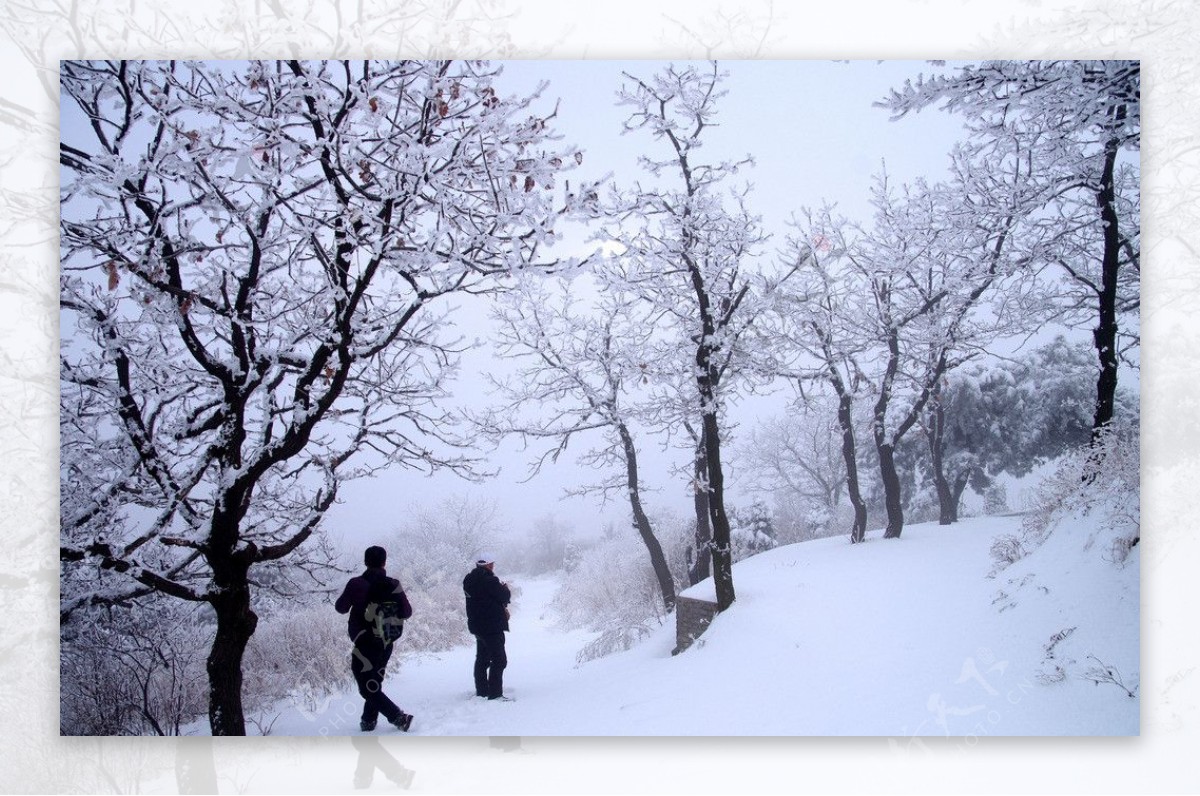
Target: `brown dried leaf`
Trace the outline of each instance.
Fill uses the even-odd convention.
[[[109,261],[104,265],[108,276],[108,289],[111,291],[116,289],[119,284],[120,279],[117,267],[117,263],[114,261]]]

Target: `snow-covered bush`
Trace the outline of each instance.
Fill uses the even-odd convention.
[[[351,678],[349,666],[350,648],[346,616],[337,614],[328,604],[316,604],[293,610],[283,610],[262,618],[246,650],[243,662],[243,691],[248,719],[257,725],[261,734],[269,734],[271,723],[281,710],[290,705],[307,714],[319,713],[332,695],[349,685]]]
[[[626,625],[617,624],[604,630],[594,639],[586,644],[579,651],[576,656],[577,663],[583,663],[630,649],[645,638],[653,631],[653,627],[656,623],[649,621],[643,621]]]
[[[207,714],[206,652],[214,634],[210,615],[193,605],[157,597],[150,597],[130,607],[95,607],[79,613],[63,636],[60,648],[60,731],[62,735],[178,735],[182,726]]]
[[[75,621],[62,643],[60,732],[65,735],[178,735],[185,726],[208,716],[206,660],[215,627],[208,608],[154,597],[134,610],[113,608],[93,609],[104,621]],[[346,619],[325,602],[305,604],[301,597],[255,605],[260,620],[243,657],[243,702],[248,720],[263,734],[269,734],[271,723],[289,705],[308,713],[320,713],[330,696],[349,685],[350,644],[346,631]]]
[[[995,539],[990,549],[990,554],[994,562],[993,572],[998,571],[1019,560],[1027,554],[1019,535],[1005,534]]]
[[[561,627],[602,630],[615,624],[638,623],[648,619],[660,619],[664,615],[661,598],[653,572],[640,541],[631,531],[629,535],[607,538],[582,553],[574,569],[567,574],[551,602],[551,606]]]
[[[446,498],[435,506],[415,508],[411,511],[412,518],[404,523],[386,546],[389,552],[388,573],[401,581],[413,607],[413,617],[406,622],[402,643],[405,650],[436,652],[469,643],[471,639],[467,629],[462,580],[471,569],[478,555],[485,551],[494,551],[501,538],[495,505],[489,501],[475,500],[462,496]],[[505,571],[515,571],[515,562],[497,561],[497,576],[506,581]]]
[[[1088,537],[1082,540],[1082,548],[1087,550],[1099,545],[1103,555],[1115,563],[1122,563],[1140,536],[1140,464],[1137,426],[1113,422],[1095,444],[1062,457],[1056,469],[1035,490],[1019,536],[998,540],[991,550],[995,563],[993,574],[1037,548],[1066,517],[1087,516]]]
[[[1006,485],[999,483],[994,483],[984,491],[984,513],[987,515],[998,515],[1006,513],[1009,509]]]
[[[658,584],[643,544],[633,529],[611,529],[600,542],[579,550],[572,566],[549,605],[558,625],[566,630],[580,628],[599,632],[599,636],[583,648],[577,657],[580,662],[628,649],[662,623],[667,617]],[[654,522],[678,588],[686,581],[686,565],[684,553],[688,540],[682,530],[687,524],[669,518]]]
[[[935,521],[939,518],[940,505],[937,494],[932,484],[928,482],[916,482],[910,494],[902,494],[903,509],[906,523],[914,524]],[[886,514],[886,509],[882,508],[880,513]]]
[[[769,509],[760,501],[755,501],[746,511],[731,510],[731,531],[732,559],[736,562],[773,548],[777,545],[776,532]]]

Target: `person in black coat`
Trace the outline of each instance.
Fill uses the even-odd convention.
[[[474,669],[475,695],[493,700],[506,699],[503,692],[503,672],[507,664],[504,633],[508,630],[508,605],[511,599],[510,587],[495,576],[493,559],[486,555],[479,558],[475,567],[463,580],[469,633],[476,637],[476,655]]]
[[[365,732],[374,730],[380,713],[390,723],[407,733],[414,718],[400,709],[381,689],[394,645],[380,640],[367,624],[364,614],[367,604],[378,599],[380,595],[392,595],[405,606],[407,615],[411,615],[411,608],[398,580],[388,577],[385,570],[386,552],[381,546],[370,546],[364,553],[365,570],[362,575],[350,579],[333,606],[338,613],[348,614],[348,632],[354,646],[351,657],[352,673],[364,702],[359,728]]]

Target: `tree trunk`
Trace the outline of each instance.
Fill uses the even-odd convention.
[[[887,516],[887,526],[883,538],[888,539],[901,537],[904,522],[901,495],[901,485],[894,459],[894,446],[886,444],[877,444],[880,463],[881,479],[883,483]]]
[[[944,408],[941,402],[941,387],[940,382],[934,388],[926,433],[935,488],[939,503],[939,525],[949,525],[957,522],[957,498],[945,474],[944,457]]]
[[[898,433],[888,442],[887,435],[887,414],[892,388],[899,364],[899,344],[897,330],[891,328],[888,337],[889,357],[874,410],[874,422],[873,433],[878,455],[882,484],[884,492],[887,523],[884,539],[899,538],[903,527],[903,513],[901,501],[901,487],[894,460],[894,450],[899,438]]]
[[[961,498],[970,480],[972,469],[969,469],[957,476],[951,488],[951,505],[953,512],[954,522],[958,522],[959,507],[961,503]]]
[[[811,327],[820,339],[828,379],[839,398],[838,420],[842,433],[842,452],[845,465],[848,496],[854,509],[854,518],[850,536],[852,544],[864,541],[867,519],[866,503],[862,497],[858,478],[856,448],[853,426],[852,406],[853,395],[843,379],[837,366],[832,337],[821,324],[810,322]]]
[[[709,490],[708,495],[709,516],[712,526],[711,556],[718,611],[729,609],[735,599],[732,570],[731,531],[724,504],[723,475],[721,461],[719,425],[711,391],[706,399],[706,406],[711,407],[703,416]]]
[[[217,632],[206,664],[210,685],[209,714],[212,735],[245,735],[245,719],[242,700],[242,661],[246,647],[256,627],[257,617],[250,607],[248,583],[241,588],[227,590],[212,601],[217,615]]]
[[[248,573],[250,564],[257,550],[252,543],[236,551],[232,544],[214,544],[208,550],[208,560],[213,572],[213,591],[209,600],[216,612],[217,628],[206,666],[209,679],[209,714],[211,731],[214,736],[245,735],[245,720],[242,698],[242,665],[245,649],[256,628],[258,619],[252,608]],[[237,539],[240,535],[233,519],[216,517],[213,522],[214,529],[210,538],[227,542]],[[227,496],[226,504],[239,505]]]
[[[707,459],[704,450],[704,444],[702,434],[697,443],[694,468],[693,504],[696,524],[694,536],[694,560],[689,569],[689,582],[693,586],[711,575],[711,555],[712,529],[709,513]]]
[[[687,264],[696,298],[701,324],[701,332],[695,353],[696,381],[702,421],[701,436],[706,464],[708,513],[712,531],[711,558],[718,613],[727,610],[735,600],[732,569],[731,530],[724,503],[724,485],[718,412],[718,393],[722,370],[717,362],[719,345],[716,341],[718,323],[713,314],[714,310],[701,273],[695,261],[688,257]],[[731,301],[725,309],[726,320],[741,298]],[[690,250],[690,242],[684,247]],[[745,286],[740,295],[745,295]]]
[[[1098,298],[1098,324],[1093,334],[1094,344],[1098,355],[1100,370],[1098,378],[1092,436],[1092,444],[1095,446],[1103,430],[1112,420],[1115,409],[1115,399],[1118,377],[1117,333],[1118,325],[1116,312],[1120,241],[1118,216],[1116,209],[1114,178],[1115,163],[1119,146],[1117,140],[1109,140],[1106,145],[1104,163],[1097,200],[1103,231],[1103,244],[1101,286]]]
[[[626,464],[628,492],[635,526],[648,551],[653,569],[658,582],[665,610],[669,612],[674,609],[676,601],[674,581],[660,543],[655,536],[649,520],[641,503],[636,449],[627,427],[622,423],[617,423],[617,429],[623,445]]]
[[[949,525],[958,522],[958,507],[954,491],[945,477],[939,473],[935,475],[935,487],[939,502],[939,525]]]
[[[851,533],[851,543],[857,543],[864,541],[867,521],[867,506],[861,495],[857,469],[856,448],[852,420],[852,396],[843,390],[839,390],[839,401],[838,418],[842,433],[842,451],[845,464],[848,496],[854,509],[854,517]],[[840,379],[834,387],[841,384]]]

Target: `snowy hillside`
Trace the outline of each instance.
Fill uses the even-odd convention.
[[[779,548],[739,563],[734,569],[738,600],[691,649],[675,657],[673,621],[631,651],[576,666],[575,654],[593,635],[556,631],[545,609],[558,583],[548,579],[517,582],[523,593],[514,607],[506,685],[515,702],[494,703],[474,698],[471,682],[472,647],[392,665],[386,685],[388,693],[415,718],[413,735],[555,736],[560,735],[877,735],[919,745],[914,736],[1050,735],[1137,735],[1140,699],[1135,694],[1139,675],[1138,548],[1120,565],[1089,537],[1087,522],[1063,523],[1041,548],[991,577],[993,540],[1019,530],[1020,518],[970,519],[948,528],[930,524],[907,527],[901,540],[882,540],[877,530],[862,546],[831,538]],[[350,690],[311,713],[286,706],[270,731],[276,735],[356,735],[361,700]]]

